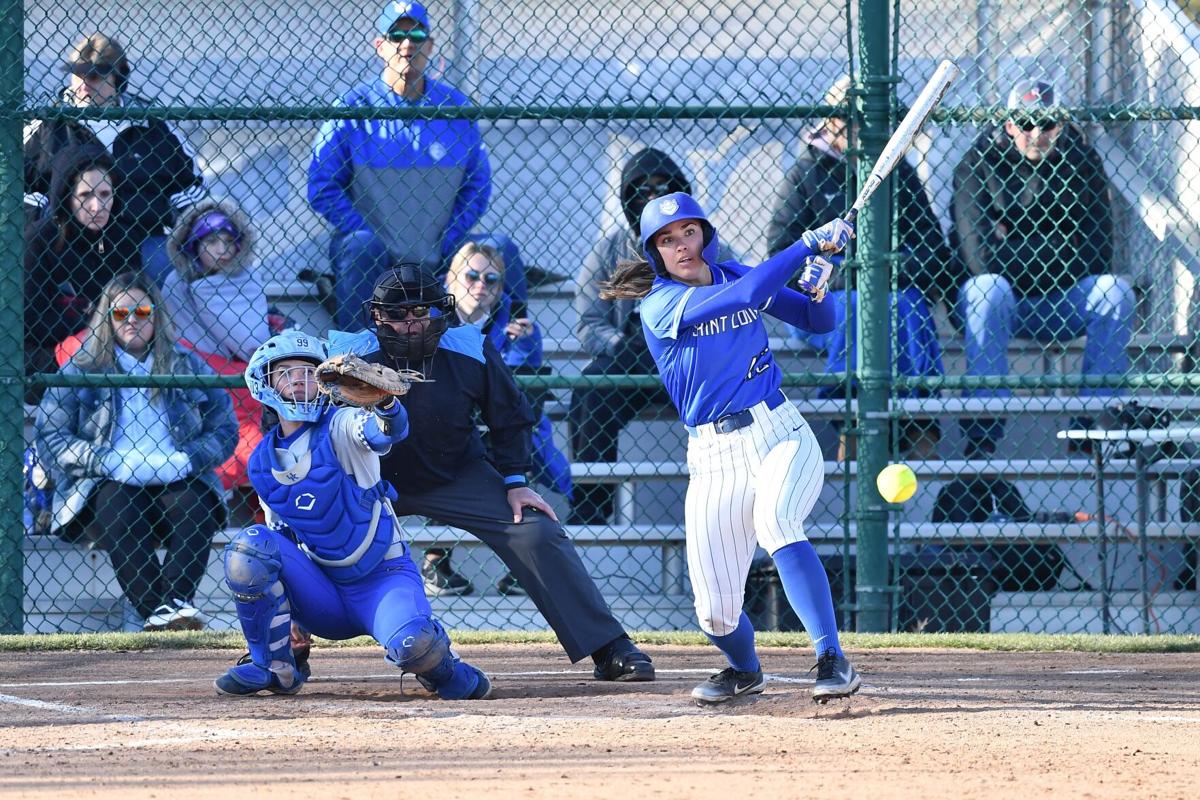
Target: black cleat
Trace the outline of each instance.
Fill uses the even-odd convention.
[[[817,677],[813,692],[813,702],[824,704],[833,699],[846,698],[856,693],[861,688],[861,680],[856,670],[844,656],[839,657],[834,649],[828,649],[820,656],[816,665],[812,669],[817,669]]]
[[[739,671],[730,667],[711,676],[703,683],[693,689],[691,696],[699,705],[714,705],[730,701],[740,696],[763,693],[765,686],[765,677],[762,671]]]
[[[427,558],[423,560],[420,569],[426,593],[432,596],[464,596],[471,595],[474,591],[474,585],[468,580],[452,570],[448,556],[435,561]]]

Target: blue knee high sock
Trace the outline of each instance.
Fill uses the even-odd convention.
[[[814,648],[818,656],[832,648],[840,658],[842,652],[838,637],[836,617],[827,575],[811,543],[806,540],[787,545],[774,553],[773,558],[785,592],[790,604],[813,641]]]
[[[731,633],[719,636],[713,634],[705,633],[709,640],[725,654],[730,664],[734,669],[745,672],[754,672],[759,670],[761,666],[754,647],[754,630],[750,621],[743,610],[737,628]]]

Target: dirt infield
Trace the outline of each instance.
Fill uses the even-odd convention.
[[[1193,796],[1200,773],[1200,654],[985,653],[969,651],[871,650],[852,654],[867,685],[850,703],[816,707],[809,698],[808,651],[764,648],[764,667],[773,677],[764,696],[719,710],[698,709],[687,694],[719,662],[711,648],[649,647],[660,676],[653,684],[618,685],[595,682],[584,665],[572,666],[550,645],[489,645],[462,647],[462,654],[494,675],[495,698],[472,703],[440,702],[383,662],[379,649],[322,649],[314,654],[314,681],[295,697],[220,698],[210,684],[235,654],[230,651],[156,651],[133,653],[12,653],[0,655],[0,794],[6,797],[195,798],[279,797],[364,798],[480,797],[627,798],[998,797],[1180,798]]]

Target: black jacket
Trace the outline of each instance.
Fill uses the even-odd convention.
[[[103,287],[118,273],[139,267],[138,246],[121,222],[120,201],[116,199],[111,220],[101,231],[93,232],[79,225],[71,214],[68,199],[74,188],[73,179],[80,166],[108,156],[102,145],[94,143],[70,147],[61,151],[54,161],[46,211],[42,218],[26,229],[25,272],[25,347],[50,347],[85,325],[90,306],[96,302]]]
[[[1109,182],[1099,156],[1078,127],[1066,124],[1053,150],[1039,162],[1031,162],[1020,153],[1001,126],[982,133],[954,171],[953,215],[960,254],[971,274],[999,274],[1007,278],[1018,296],[1040,295],[1055,289],[1067,289],[1084,277],[1109,272],[1113,253],[1113,225]]]
[[[901,288],[915,285],[933,302],[952,297],[963,276],[945,239],[916,170],[906,161],[902,161],[893,174],[899,182],[897,189],[899,249],[902,257],[898,263],[897,285]],[[815,228],[845,213],[847,205],[848,162],[808,143],[790,171],[776,196],[775,209],[767,231],[769,254],[774,255],[800,239],[801,233]],[[831,282],[832,289],[845,289],[844,276],[838,271]]]
[[[193,161],[166,123],[160,120],[133,121],[117,135],[110,150],[123,180],[116,190],[123,207],[124,225],[139,243],[149,235],[160,235],[173,225],[174,217],[171,201],[172,196],[202,182]],[[100,143],[91,129],[77,121],[55,120],[42,122],[24,144],[24,180],[26,193],[48,193],[54,156],[65,147],[85,143]],[[148,100],[129,94],[122,95],[122,102],[129,107],[147,107],[153,104]]]
[[[415,384],[401,400],[409,416],[410,434],[394,446],[381,462],[382,477],[392,483],[401,495],[418,493],[455,480],[466,466],[486,458],[502,476],[519,475],[524,479],[530,469],[531,431],[535,421],[532,410],[495,347],[473,326],[451,327],[424,372],[431,382]],[[476,423],[478,417],[488,428],[489,448],[485,448]],[[378,363],[389,363],[383,352],[372,353],[366,360]],[[409,367],[407,363],[390,365]]]

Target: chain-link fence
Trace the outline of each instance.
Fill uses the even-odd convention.
[[[825,486],[803,529],[824,559],[844,626],[866,630],[1183,632],[1194,629],[1200,484],[1192,448],[1195,254],[1200,248],[1196,158],[1200,25],[1174,2],[807,3],[707,1],[614,6],[535,2],[289,4],[140,0],[99,12],[88,4],[34,2],[8,5],[0,74],[7,138],[0,137],[11,280],[24,253],[24,295],[11,286],[2,309],[24,315],[24,379],[8,346],[10,464],[0,544],[0,618],[5,629],[35,632],[237,625],[219,554],[236,531],[266,519],[250,482],[251,453],[272,423],[240,378],[257,346],[280,330],[370,332],[379,321],[363,308],[377,278],[398,263],[415,264],[455,299],[451,329],[479,329],[500,357],[467,358],[456,332],[422,368],[475,403],[410,401],[411,435],[382,462],[436,615],[451,627],[541,628],[540,595],[515,576],[494,531],[507,507],[497,477],[523,471],[522,431],[533,420],[528,480],[556,511],[586,570],[617,617],[630,629],[695,625],[683,530],[687,434],[654,369],[635,302],[599,298],[620,261],[638,257],[637,216],[648,198],[688,190],[709,212],[726,258],[755,265],[848,208],[864,171],[939,60],[953,59],[963,73],[889,185],[862,216],[857,247],[830,285],[836,329],[817,335],[763,316],[788,395],[809,421],[825,453]],[[761,549],[750,570],[746,607],[759,628],[797,626],[770,562]],[[922,486],[909,504],[886,507],[873,478],[890,460],[910,463]],[[491,372],[500,362],[515,375],[533,412],[526,420]],[[24,387],[24,487],[16,479],[17,387]],[[1059,432],[1091,429],[1111,439],[1066,438]]]

